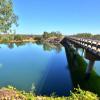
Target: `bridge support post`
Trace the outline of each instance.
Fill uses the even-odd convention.
[[[89,60],[89,63],[86,70],[86,79],[89,79],[90,77],[91,72],[93,68],[95,61],[96,60]]]
[[[90,78],[90,75],[94,65],[96,59],[90,52],[86,51],[85,52],[85,58],[89,60],[89,63],[86,69],[86,74],[85,78],[88,79]]]

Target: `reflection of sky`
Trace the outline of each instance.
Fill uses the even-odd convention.
[[[69,70],[66,62],[66,58],[65,54],[64,49],[59,53],[55,53],[57,52],[55,50],[49,51],[44,51],[43,49],[43,45],[39,45],[29,43],[29,44],[24,45],[19,47],[15,46],[13,49],[9,49],[6,45],[1,44],[0,53],[0,62],[4,64],[3,65],[2,69],[0,69],[0,86],[12,85],[18,88],[19,89],[23,89],[29,91],[33,88],[32,86],[33,83],[36,88],[38,93],[44,93],[47,91],[49,92],[58,91],[58,95],[59,94],[62,92],[64,95],[65,91],[69,91],[72,87],[71,79]]]
[[[0,68],[4,67],[2,66],[4,65],[0,63]]]
[[[98,75],[100,76],[100,61],[96,61],[94,66],[96,66],[94,68]]]
[[[95,72],[100,76],[100,61],[95,61],[94,68]],[[78,49],[80,50],[78,51],[81,56],[82,54],[82,49]],[[89,62],[90,61],[84,58],[86,61],[88,64]],[[84,57],[84,53],[83,56]]]

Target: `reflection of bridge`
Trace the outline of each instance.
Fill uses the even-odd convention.
[[[86,74],[90,74],[91,71],[96,60],[100,60],[100,41],[96,40],[88,39],[79,38],[73,37],[66,37],[61,41],[65,46],[66,44],[69,45],[71,47],[77,48],[76,49],[77,52],[78,48],[83,48],[83,49],[85,52],[85,58],[89,60],[89,62],[86,72]]]

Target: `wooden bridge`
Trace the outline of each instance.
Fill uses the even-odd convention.
[[[98,40],[88,39],[73,37],[64,37],[62,41],[61,40],[62,44],[67,45],[69,45],[71,47],[77,48],[75,49],[78,50],[78,48],[83,48],[83,49],[85,52],[85,58],[89,60],[89,63],[86,70],[86,74],[89,75],[93,67],[96,60],[98,60],[99,62],[100,58],[100,41]]]

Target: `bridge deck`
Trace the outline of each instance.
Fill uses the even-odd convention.
[[[89,52],[98,59],[100,60],[100,41],[98,40],[87,39],[72,37],[66,37],[62,40],[66,41],[65,40],[68,42],[70,42],[70,43],[82,48],[86,49],[85,50]]]

